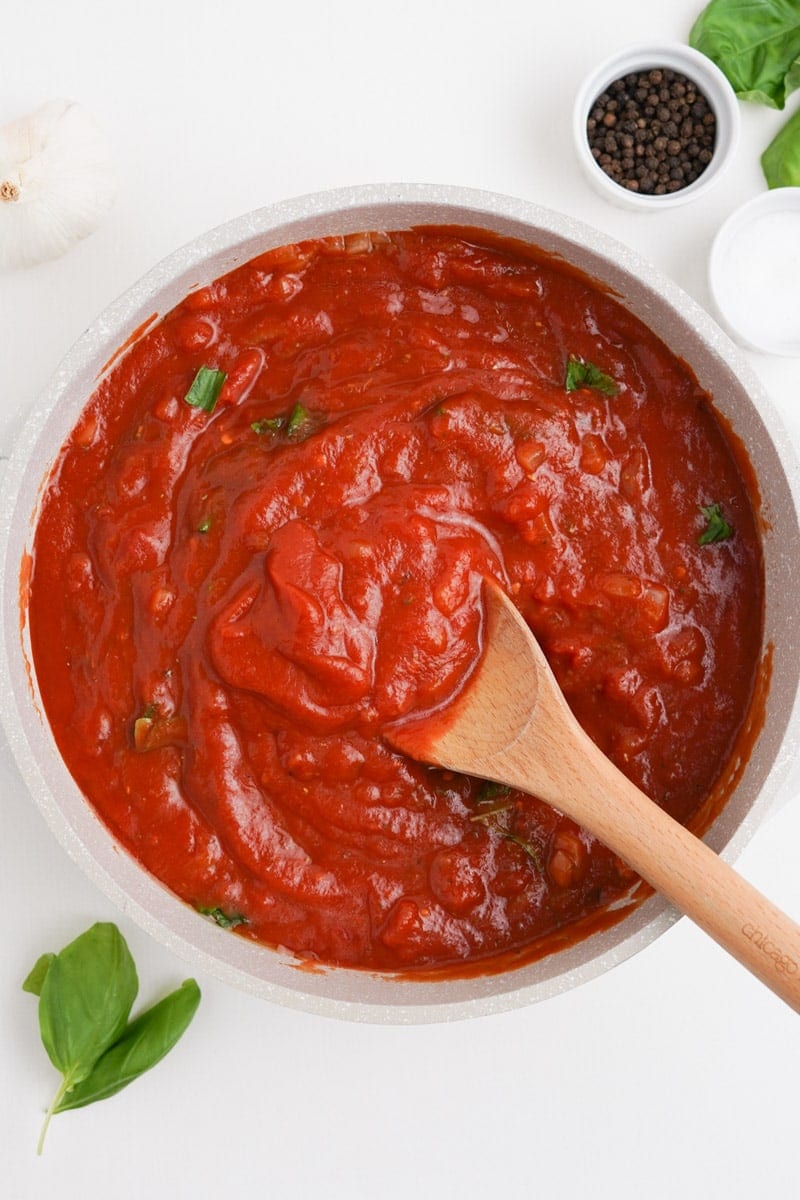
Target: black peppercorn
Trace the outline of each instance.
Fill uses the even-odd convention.
[[[716,117],[707,99],[689,78],[671,69],[654,68],[649,70],[628,74],[610,83],[594,102],[586,126],[587,137],[592,155],[607,175],[624,188],[643,194],[665,195],[686,187],[700,176],[712,159],[716,137]]]

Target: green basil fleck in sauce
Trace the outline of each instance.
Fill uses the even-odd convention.
[[[590,388],[608,396],[613,396],[618,393],[619,387],[612,377],[593,364],[571,355],[568,360],[564,387],[567,392],[572,392],[584,387]]]
[[[309,436],[317,426],[315,419],[309,411],[300,403],[296,403],[289,413],[261,419],[252,422],[250,427],[253,432],[260,436],[269,435],[276,436],[280,434],[295,441],[300,441]]]
[[[247,923],[247,919],[242,914],[236,913],[227,913],[219,907],[206,907],[200,906],[197,910],[200,914],[210,918],[223,929],[231,929]]]
[[[226,378],[226,374],[219,370],[202,366],[198,371],[189,389],[184,398],[186,403],[209,414],[213,412]]]
[[[700,545],[708,545],[729,539],[733,534],[733,529],[723,516],[720,505],[715,503],[707,506],[700,506],[700,510],[706,520],[706,527],[697,540]]]

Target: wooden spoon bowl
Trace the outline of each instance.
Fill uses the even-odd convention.
[[[392,731],[390,741],[415,759],[533,793],[577,822],[610,848],[794,1009],[800,1012],[800,927],[737,874],[706,845],[666,813],[623,775],[586,735],[571,712],[542,651],[519,612],[498,585],[488,580],[484,589],[486,609],[486,641],[483,655],[465,689],[450,706],[428,717],[412,719]]]

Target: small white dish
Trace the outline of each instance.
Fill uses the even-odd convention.
[[[731,161],[738,143],[740,124],[739,105],[732,87],[722,72],[707,56],[681,43],[641,43],[622,49],[601,63],[583,82],[577,94],[573,110],[573,135],[578,158],[589,180],[604,197],[627,208],[651,212],[685,203],[702,195],[717,182]],[[707,100],[716,118],[716,136],[712,160],[695,181],[677,191],[661,195],[637,193],[628,190],[605,173],[592,156],[587,131],[587,121],[597,98],[615,81],[629,74],[652,70],[657,68],[672,69],[693,81]]]
[[[719,319],[729,333],[741,344],[755,350],[783,356],[800,356],[800,187],[784,187],[762,193],[733,212],[722,225],[713,242],[709,262],[709,288]]]

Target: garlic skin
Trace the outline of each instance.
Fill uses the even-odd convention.
[[[60,256],[81,239],[95,230],[113,202],[116,186],[105,137],[92,116],[81,106],[67,100],[52,100],[31,114],[0,127],[0,269],[36,264]]]

